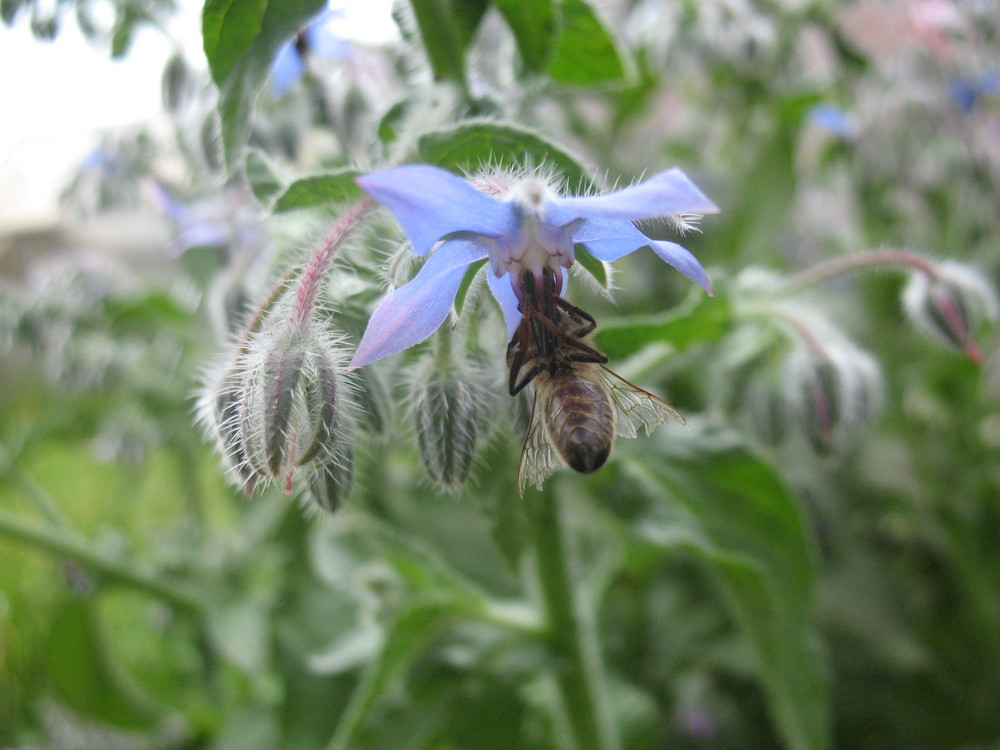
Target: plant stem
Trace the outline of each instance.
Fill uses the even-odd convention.
[[[12,514],[0,509],[0,536],[31,545],[55,555],[67,557],[110,582],[121,584],[153,596],[191,614],[201,615],[202,605],[195,596],[178,587],[164,582],[158,578],[140,572],[126,562],[108,559],[89,547],[77,537],[63,530],[39,527],[25,523]]]
[[[547,617],[549,641],[558,658],[557,679],[560,695],[572,738],[572,746],[578,750],[617,750],[620,745],[606,698],[592,603],[588,601],[577,567],[576,551],[562,505],[552,487],[555,483],[550,481],[538,497],[534,543],[536,571]]]
[[[909,266],[933,279],[938,278],[938,272],[934,264],[922,255],[908,250],[892,249],[877,250],[846,255],[813,266],[789,278],[775,289],[775,293],[785,295],[794,294],[837,275],[869,266],[903,265]]]
[[[338,251],[352,231],[374,207],[376,202],[366,195],[348,208],[334,226],[325,236],[304,269],[297,288],[291,320],[294,325],[303,324],[309,319],[318,294],[321,282]]]

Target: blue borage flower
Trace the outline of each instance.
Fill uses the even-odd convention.
[[[350,44],[344,39],[338,36],[333,26],[343,17],[343,11],[327,7],[319,13],[292,39],[284,43],[277,51],[272,64],[271,79],[271,90],[276,99],[282,97],[305,73],[304,52],[309,51],[322,58],[331,59],[346,57],[350,54]]]
[[[446,320],[469,265],[489,259],[488,286],[499,303],[511,335],[520,321],[521,277],[529,270],[539,285],[546,274],[555,275],[558,295],[566,284],[566,270],[574,264],[576,244],[601,261],[612,261],[642,247],[649,246],[660,258],[711,293],[706,271],[691,253],[676,243],[649,239],[631,222],[656,217],[672,217],[683,226],[694,217],[719,210],[678,168],[664,171],[639,184],[606,195],[559,197],[539,175],[528,175],[518,178],[501,175],[470,182],[435,166],[409,165],[359,176],[357,184],[394,213],[417,255],[425,255],[444,239],[412,281],[388,293],[375,309],[349,368],[358,368],[423,341]]]

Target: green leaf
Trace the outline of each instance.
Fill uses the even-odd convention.
[[[627,469],[642,482],[656,505],[639,529],[646,538],[663,547],[681,547],[696,553],[714,574],[731,609],[753,648],[774,721],[791,750],[822,750],[830,744],[828,688],[824,660],[813,615],[814,552],[809,543],[801,510],[772,467],[750,453],[731,433],[705,430],[690,439],[664,441],[664,450],[653,456],[638,453],[626,460]]]
[[[382,143],[388,145],[395,141],[398,135],[400,128],[409,112],[412,105],[412,101],[408,99],[402,99],[391,106],[381,118],[377,127],[377,136]]]
[[[457,314],[461,316],[466,301],[474,280],[476,276],[486,263],[486,259],[471,264],[464,277],[456,295],[454,306]]]
[[[273,170],[265,155],[257,150],[251,150],[247,155],[245,167],[247,178],[254,196],[262,203],[266,204],[277,194],[281,192],[284,187],[282,181]]]
[[[557,171],[571,190],[582,192],[597,190],[583,167],[575,157],[534,132],[517,126],[484,121],[465,123],[450,129],[428,133],[419,139],[418,152],[421,160],[457,172],[472,172],[488,164],[497,164],[507,167],[544,165]]]
[[[561,22],[555,51],[548,65],[548,74],[558,83],[585,86],[623,82],[625,78],[625,68],[616,46],[613,35],[607,30],[595,12],[585,0],[562,0],[560,4]]]
[[[448,615],[449,607],[439,602],[429,602],[411,607],[398,617],[386,637],[385,645],[377,659],[373,662],[355,693],[338,726],[337,731],[329,745],[330,750],[338,750],[356,747],[356,737],[380,699],[388,693],[393,681],[413,662],[421,648]]]
[[[677,350],[682,350],[694,344],[719,340],[730,329],[731,311],[727,300],[717,297],[707,298],[701,290],[694,290],[683,304],[664,313],[644,316],[634,316],[603,322],[595,333],[595,342],[611,359],[621,359],[635,354],[644,347],[653,343],[668,342]]]
[[[160,712],[157,707],[147,696],[143,695],[125,673],[108,648],[106,633],[93,600],[73,599],[68,602],[52,623],[45,654],[53,686],[62,701],[80,714],[119,727],[134,729],[148,728],[154,725]]]
[[[290,184],[280,195],[275,202],[273,210],[277,213],[297,209],[314,207],[352,200],[361,197],[362,191],[353,180],[360,172],[352,169],[344,169],[333,172],[299,179]]]
[[[609,283],[609,278],[605,262],[598,259],[592,255],[580,244],[575,247],[575,258],[580,264],[600,285],[604,289],[608,289]]]
[[[487,7],[487,0],[410,0],[422,41],[435,79],[455,82],[465,89],[465,54]]]
[[[237,163],[250,132],[254,99],[268,74],[275,55],[280,46],[325,5],[324,0],[206,0],[202,16],[203,45],[213,80],[220,91],[219,108],[225,165],[231,170]]]
[[[214,604],[209,610],[208,623],[208,633],[216,651],[229,661],[249,673],[260,672],[266,665],[270,639],[272,635],[265,608],[256,602],[242,599]]]
[[[495,4],[513,32],[525,71],[529,73],[539,73],[543,71],[552,55],[553,45],[557,29],[555,8],[552,0],[534,0],[530,3],[519,0],[495,0]]]

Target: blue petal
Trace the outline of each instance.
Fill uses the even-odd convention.
[[[509,339],[513,336],[520,322],[522,316],[518,308],[518,302],[511,286],[509,274],[504,274],[498,278],[488,267],[486,273],[489,288],[499,304],[507,326]]]
[[[328,7],[325,11],[321,12],[305,29],[309,50],[324,59],[334,59],[348,57],[351,51],[351,44],[336,33],[335,23],[343,17],[343,10]]]
[[[596,218],[626,220],[630,221],[686,213],[698,214],[717,213],[719,208],[701,192],[680,169],[674,168],[660,173],[641,183],[606,195],[562,198],[553,201],[549,216],[550,222],[562,227],[577,218]]]
[[[382,299],[372,315],[349,369],[355,369],[419,343],[427,338],[443,323],[451,309],[457,292],[469,264],[487,257],[488,249],[480,243],[466,240],[454,240],[444,244],[431,256],[415,278],[403,286],[390,292]]]
[[[604,261],[613,261],[641,247],[648,246],[663,260],[711,294],[711,286],[707,274],[701,264],[688,250],[673,242],[651,240],[629,222],[609,220],[591,219],[582,222],[572,230],[573,242],[584,245],[593,256]]]
[[[412,244],[414,252],[420,255],[427,253],[440,238],[451,233],[463,230],[496,238],[516,229],[516,218],[512,204],[498,201],[477,190],[464,180],[440,168],[424,165],[409,165],[359,176],[355,182],[393,212]]]
[[[648,244],[658,256],[685,276],[698,284],[710,295],[712,294],[711,284],[706,272],[698,260],[687,249],[676,243],[665,241],[650,240]]]
[[[302,59],[292,40],[288,41],[280,47],[274,58],[271,74],[271,89],[275,98],[280,98],[303,76],[304,68]]]

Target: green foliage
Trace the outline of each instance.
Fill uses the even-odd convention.
[[[465,88],[466,53],[488,4],[488,0],[409,0],[420,34],[422,44],[435,79],[452,82]]]
[[[274,202],[274,212],[282,212],[297,209],[328,205],[332,203],[344,202],[361,196],[361,190],[353,180],[360,172],[350,169],[346,169],[296,180],[280,191]]]
[[[202,31],[204,48],[213,80],[219,90],[219,113],[224,160],[230,169],[241,163],[242,150],[249,136],[255,98],[268,73],[277,50],[301,26],[324,6],[321,0],[207,0],[202,15]]]
[[[490,164],[511,168],[542,165],[555,171],[557,175],[575,190],[586,191],[593,186],[580,162],[563,149],[536,133],[515,125],[473,121],[443,130],[426,133],[420,137],[417,149],[421,161],[459,172],[471,172]]]
[[[548,75],[558,83],[577,86],[604,85],[624,82],[625,68],[613,36],[604,26],[591,6],[584,0],[562,0],[559,4],[561,17],[553,52],[547,68]]]
[[[828,689],[824,657],[812,612],[811,593],[814,582],[813,560],[800,509],[773,469],[745,449],[729,435],[707,432],[672,448],[662,461],[634,460],[633,469],[661,508],[642,524],[642,533],[656,544],[693,551],[711,567],[734,614],[751,643],[781,731],[789,748],[818,750],[829,746]]]
[[[70,707],[82,714],[119,727],[135,729],[148,728],[155,723],[158,712],[154,704],[137,690],[109,651],[108,635],[92,600],[68,600],[53,621],[48,637],[46,650],[47,670],[57,695]]]

